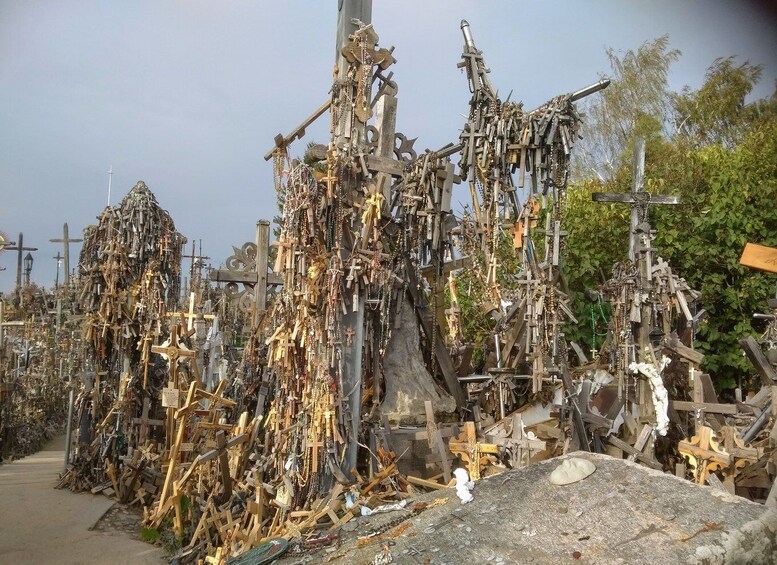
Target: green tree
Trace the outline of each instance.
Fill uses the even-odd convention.
[[[702,305],[711,315],[699,332],[697,346],[705,355],[704,369],[715,376],[719,388],[729,388],[752,372],[739,347],[738,338],[758,333],[752,324],[752,313],[763,309],[767,298],[774,292],[774,278],[739,265],[738,260],[746,241],[777,246],[777,95],[748,103],[744,101],[760,76],[760,68],[746,63],[737,66],[732,58],[716,60],[708,71],[705,82],[697,91],[686,87],[681,94],[669,94],[673,105],[646,105],[649,110],[628,114],[628,105],[609,104],[604,97],[596,112],[589,112],[588,130],[598,139],[613,139],[609,162],[615,165],[600,181],[579,182],[570,188],[565,211],[565,227],[570,231],[565,266],[577,318],[587,321],[567,333],[580,342],[590,343],[596,330],[590,323],[593,304],[584,298],[584,291],[599,284],[615,262],[626,257],[628,237],[627,206],[592,204],[590,192],[627,192],[631,190],[631,145],[634,134],[647,135],[646,188],[651,193],[681,195],[681,206],[651,208],[651,217],[657,236],[654,247],[691,286],[701,292]],[[660,92],[661,69],[667,69],[677,55],[659,41],[650,51],[657,57],[666,54],[664,62],[653,61],[655,70],[647,76],[657,80],[653,94]],[[616,94],[620,80],[633,80],[638,67],[635,54],[627,54],[622,61],[614,61]],[[677,131],[648,127],[652,119],[654,125],[672,120],[680,125]],[[613,135],[612,123],[620,125]],[[616,117],[605,116],[612,110]]]
[[[702,87],[694,92],[687,86],[681,94],[673,95],[674,119],[677,124],[677,134],[695,146],[720,144],[731,148],[742,142],[752,127],[774,118],[777,107],[777,91],[769,100],[760,100],[749,103],[745,100],[761,77],[762,69],[761,65],[752,65],[747,61],[737,66],[734,57],[718,58],[707,71],[705,81]]]
[[[584,109],[586,117],[581,133],[583,139],[575,148],[574,177],[578,179],[597,177],[603,180],[611,180],[630,159],[629,146],[635,134],[647,139],[661,134],[671,107],[671,97],[668,87],[668,75],[672,64],[680,57],[680,51],[669,48],[669,39],[666,35],[644,43],[635,51],[629,50],[621,55],[609,47],[607,53],[611,69],[610,73],[611,85],[599,95],[590,98]]]

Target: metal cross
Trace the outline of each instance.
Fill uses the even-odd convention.
[[[645,141],[641,138],[636,138],[635,143],[633,169],[633,184],[631,193],[592,193],[592,201],[603,203],[623,203],[631,205],[631,232],[629,251],[629,259],[635,263],[638,234],[637,236],[637,226],[647,219],[648,205],[653,204],[661,204],[674,205],[680,203],[680,198],[676,196],[667,196],[653,195],[644,191]]]

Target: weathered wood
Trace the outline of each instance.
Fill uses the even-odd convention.
[[[687,411],[702,410],[709,413],[716,414],[737,414],[738,410],[736,404],[725,404],[700,402],[692,402],[673,400],[669,404],[675,409],[681,411]]]
[[[777,372],[764,355],[758,343],[751,335],[739,340],[740,345],[751,363],[754,367],[761,378],[763,385],[770,386],[777,383]]]
[[[686,346],[680,342],[679,338],[674,331],[669,337],[664,344],[664,347],[678,354],[682,358],[697,366],[701,364],[704,358],[704,354],[691,348]]]
[[[658,470],[662,470],[661,464],[643,453],[616,436],[612,435],[607,437],[607,440],[610,444],[630,454],[635,455],[637,460],[648,466]]]
[[[739,263],[743,265],[771,273],[777,273],[777,248],[773,248],[755,244],[747,243],[740,258]]]
[[[407,257],[405,272],[409,279],[407,287],[414,304],[421,327],[428,340],[434,341],[434,355],[449,391],[456,401],[457,408],[461,409],[464,404],[464,393],[457,378],[455,369],[447,347],[440,337],[444,334],[439,328],[433,332],[432,324],[437,323],[431,318],[426,299],[420,289],[419,282],[415,274],[415,268]],[[432,339],[435,334],[439,339]]]

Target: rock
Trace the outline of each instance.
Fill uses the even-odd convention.
[[[436,414],[453,414],[456,409],[455,399],[437,384],[427,370],[419,346],[420,340],[418,323],[414,309],[409,300],[405,300],[400,309],[399,324],[394,327],[384,358],[385,395],[379,413],[388,416],[391,423],[402,425],[424,425],[426,421],[424,401],[431,401]]]

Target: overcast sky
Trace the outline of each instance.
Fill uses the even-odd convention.
[[[71,237],[78,237],[107,204],[108,167],[113,166],[113,204],[142,178],[185,236],[203,241],[203,251],[218,265],[231,253],[231,247],[253,239],[255,221],[277,214],[270,165],[262,160],[277,133],[288,132],[327,99],[332,78],[337,1],[183,0],[108,1],[72,0],[1,0],[0,5],[0,229],[14,241],[22,230],[25,244],[38,247],[32,279],[48,287],[54,284],[56,245],[47,240],[61,236],[62,222],[69,222]],[[766,3],[725,0],[687,1],[560,0],[544,1],[374,0],[373,22],[384,46],[396,46],[395,78],[399,85],[398,130],[418,139],[415,149],[436,148],[456,139],[467,111],[468,91],[465,76],[456,68],[463,45],[459,20],[468,19],[478,47],[484,51],[495,87],[532,108],[558,94],[584,87],[608,72],[605,47],[626,51],[666,33],[683,55],[673,68],[671,87],[700,86],[708,66],[718,57],[736,55],[765,67],[757,96],[770,95],[777,77],[777,21]],[[0,291],[14,288],[15,252],[5,250],[0,257]],[[299,155],[308,139],[326,143],[328,120],[324,120],[291,149]],[[78,247],[71,252],[71,266],[76,264]]]

